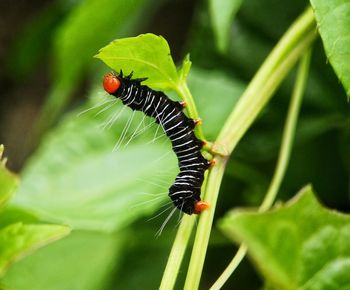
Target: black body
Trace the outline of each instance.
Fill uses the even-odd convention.
[[[155,118],[156,122],[160,124],[164,131],[171,141],[173,150],[177,156],[180,170],[173,185],[169,189],[169,196],[177,208],[183,212],[190,215],[195,212],[194,206],[196,202],[201,201],[200,196],[201,188],[204,178],[204,172],[210,166],[210,162],[202,156],[200,151],[203,145],[202,141],[197,139],[193,131],[195,124],[194,120],[189,118],[182,112],[183,106],[178,102],[170,100],[163,92],[154,90],[140,83],[146,79],[136,79],[132,80],[131,75],[123,78],[122,71],[119,75],[115,75],[121,82],[119,89],[113,95],[122,100],[123,104],[134,110],[142,111],[148,116]]]

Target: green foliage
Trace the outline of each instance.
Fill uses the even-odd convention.
[[[4,206],[5,203],[9,200],[16,189],[18,185],[18,177],[7,169],[5,165],[6,163],[6,158],[4,161],[2,158],[4,149],[4,145],[0,145],[0,208]]]
[[[48,289],[56,290],[61,289],[88,290],[99,289],[104,290],[109,279],[110,279],[112,269],[118,264],[118,257],[121,257],[121,252],[125,244],[125,234],[112,235],[106,234],[97,235],[92,232],[76,231],[66,238],[60,241],[46,247],[18,263],[9,271],[4,280],[4,284],[9,286],[13,289],[22,290],[29,289],[44,290]]]
[[[60,26],[54,39],[54,45],[53,50],[55,63],[54,66],[54,80],[51,91],[44,107],[41,118],[38,122],[38,131],[42,130],[53,122],[68,103],[73,90],[81,80],[83,76],[83,71],[92,66],[92,61],[91,59],[96,51],[113,37],[124,34],[135,21],[139,11],[147,1],[145,0],[117,1],[112,4],[110,0],[88,0],[81,3],[77,8],[72,10],[65,20]]]
[[[175,89],[179,80],[178,79],[176,68],[171,56],[169,46],[166,40],[161,36],[157,36],[153,34],[146,34],[135,37],[121,39],[114,41],[107,46],[101,49],[99,53],[96,57],[101,59],[103,61],[110,67],[116,71],[118,71],[122,68],[124,69],[126,74],[135,71],[134,77],[139,78],[147,76],[149,78],[144,83],[144,84],[164,90],[171,89]]]
[[[8,205],[6,207],[1,210],[1,213],[0,228],[3,228],[9,225],[16,223],[21,222],[25,224],[35,224],[39,223],[39,221],[37,217],[33,214],[29,212],[19,208],[12,207]]]
[[[185,82],[189,74],[192,64],[191,60],[190,62],[190,58],[189,54],[187,54],[184,59],[181,67],[178,72],[179,78],[182,82]]]
[[[225,52],[229,45],[230,36],[229,35],[231,27],[231,24],[235,15],[238,11],[242,3],[242,0],[209,0],[209,11],[211,18],[213,28],[216,38],[216,44],[218,48],[221,52]]]
[[[22,175],[22,185],[10,204],[29,210],[42,219],[54,222],[66,223],[76,229],[111,231],[124,227],[139,217],[154,211],[166,197],[166,195],[155,196],[159,189],[154,187],[155,172],[161,173],[158,168],[169,168],[169,164],[175,164],[173,154],[167,154],[170,146],[164,146],[156,141],[146,145],[142,145],[142,139],[138,138],[125,147],[126,142],[133,136],[128,134],[118,151],[113,153],[113,148],[116,144],[123,128],[121,124],[126,124],[130,112],[123,111],[124,114],[119,116],[118,121],[112,128],[103,128],[103,124],[115,117],[121,109],[120,105],[115,105],[96,117],[102,107],[77,117],[77,113],[73,113],[69,116],[54,130],[43,141],[41,150],[37,151],[28,164]],[[174,170],[170,170],[164,178],[164,183],[170,183],[174,175]],[[135,119],[130,130],[140,130]],[[150,130],[148,134],[151,142],[154,135]],[[153,194],[154,202],[146,203]],[[142,120],[142,115],[138,114],[138,121]],[[87,107],[77,110],[82,112]]]
[[[349,276],[350,264],[350,250],[348,243],[350,236],[350,216],[341,214],[324,208],[318,203],[310,186],[303,189],[293,200],[284,205],[280,205],[266,213],[258,213],[250,210],[235,210],[226,215],[220,222],[220,227],[231,240],[245,243],[248,247],[248,252],[268,282],[277,289],[347,289],[350,284]]]
[[[56,81],[70,87],[74,86],[76,81],[80,79],[82,70],[91,64],[91,58],[95,52],[100,46],[108,41],[112,36],[125,29],[127,21],[130,21],[130,14],[136,13],[137,9],[144,4],[144,0],[135,0],[124,2],[119,1],[113,6],[109,0],[90,0],[88,1],[83,1],[78,8],[73,10],[58,30],[55,39],[54,47],[55,59],[57,63],[55,71],[56,73]],[[78,52],[80,57],[75,57]]]
[[[315,12],[315,16],[318,24],[318,28],[324,45],[325,51],[329,61],[333,67],[339,79],[342,83],[346,91],[349,98],[350,98],[350,63],[343,60],[350,59],[350,41],[349,34],[350,20],[348,16],[350,12],[350,2],[346,0],[337,0],[333,1],[321,0],[310,0],[311,3]]]
[[[33,22],[18,41],[10,71],[20,70],[19,75],[26,75],[41,55],[49,38],[53,39],[52,59],[54,75],[50,92],[40,116],[39,127],[45,134],[21,172],[21,185],[14,196],[19,178],[6,169],[3,162],[0,166],[0,205],[10,202],[0,211],[0,273],[5,276],[0,282],[10,289],[89,289],[134,289],[141,285],[145,289],[156,289],[162,279],[161,289],[182,288],[193,290],[209,288],[226,266],[232,255],[231,241],[226,240],[211,228],[213,219],[222,217],[233,206],[259,205],[266,191],[277,157],[287,108],[294,80],[294,64],[309,49],[316,34],[313,12],[309,9],[291,26],[293,22],[305,7],[305,1],[224,1],[209,1],[209,5],[197,5],[186,42],[182,47],[169,35],[172,51],[186,53],[181,66],[176,67],[179,58],[171,55],[169,44],[164,37],[149,33],[127,38],[135,31],[151,31],[146,20],[153,16],[158,31],[170,31],[161,1],[135,0],[131,1],[89,0],[75,2],[55,4],[47,10],[44,18]],[[312,182],[320,198],[333,207],[349,210],[349,111],[344,100],[337,76],[349,92],[348,32],[346,13],[349,7],[346,1],[312,1],[318,27],[324,45],[324,52],[319,41],[314,44],[309,78],[301,77],[307,84],[292,157],[282,184],[274,189],[284,201],[305,183]],[[231,240],[245,243],[263,281],[271,289],[347,289],[349,285],[349,217],[327,210],[319,205],[309,187],[291,202],[264,213],[245,209],[228,214],[219,224]],[[204,149],[207,158],[214,158],[218,162],[209,173],[201,197],[211,203],[211,208],[202,214],[197,225],[193,216],[182,220],[168,263],[171,277],[162,274],[174,235],[174,226],[168,225],[159,239],[153,237],[166,217],[167,191],[178,169],[167,138],[157,138],[163,131],[140,113],[132,113],[113,98],[101,97],[101,78],[107,68],[91,58],[99,48],[98,58],[116,72],[133,73],[135,78],[149,77],[143,84],[166,91],[171,98],[186,100],[188,117],[203,119],[203,125],[196,128],[196,137],[209,141]],[[261,289],[261,284],[252,268],[245,264],[237,272],[226,274],[227,289]],[[92,96],[89,101],[66,108],[74,90],[77,97]],[[192,257],[185,256],[193,228],[196,232]],[[35,251],[39,247],[68,234],[70,229],[65,224],[75,230],[66,238]],[[80,88],[80,81],[88,75],[92,86]],[[58,116],[60,121],[55,128],[47,129]],[[327,66],[325,52],[337,75]],[[11,263],[33,252],[29,256],[8,268]],[[183,11],[170,11],[180,19]],[[157,217],[150,222],[143,222],[148,216]],[[70,112],[61,117],[60,113],[65,109]],[[291,137],[287,144],[291,149],[293,142]],[[126,135],[123,127],[129,125]]]
[[[12,263],[26,255],[28,255],[36,249],[65,236],[70,232],[69,228],[65,226],[53,225],[27,225],[20,223],[15,223],[0,229],[0,276],[3,276],[5,272]]]
[[[216,137],[230,113],[230,109],[235,105],[245,86],[243,82],[238,79],[229,77],[225,74],[219,71],[212,71],[200,69],[194,66],[188,78],[188,84],[195,97],[194,98],[198,107],[199,114],[203,120],[203,128],[205,135],[209,140],[213,140]]]
[[[4,146],[0,144],[0,191],[1,195],[0,204],[0,278],[2,278],[12,263],[29,254],[38,248],[48,244],[65,236],[70,232],[69,228],[65,226],[55,225],[23,224],[22,220],[27,220],[18,211],[15,215],[13,211],[4,210],[3,208],[5,203],[12,195],[16,189],[18,184],[18,177],[5,168],[5,160],[2,160],[2,155],[4,150]],[[19,223],[16,220],[21,220]]]

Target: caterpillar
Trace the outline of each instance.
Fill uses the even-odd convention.
[[[127,76],[123,77],[122,69],[119,74],[112,72],[105,75],[103,79],[103,86],[105,91],[110,94],[121,100],[123,104],[129,107],[133,110],[141,111],[147,116],[155,118],[156,123],[160,124],[167,136],[171,140],[173,150],[177,157],[180,171],[176,177],[174,183],[170,186],[168,195],[176,208],[189,215],[198,214],[209,207],[208,203],[201,200],[200,194],[205,172],[210,166],[212,162],[204,158],[200,151],[205,142],[198,140],[194,133],[194,127],[197,125],[198,121],[188,118],[183,112],[183,108],[186,106],[186,102],[177,102],[170,99],[162,92],[154,90],[145,85],[140,84],[148,78],[132,79],[132,72]]]

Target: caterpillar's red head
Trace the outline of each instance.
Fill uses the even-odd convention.
[[[209,208],[210,206],[208,202],[202,201],[197,201],[194,205],[194,209],[193,213],[195,214],[199,214],[203,211]]]
[[[108,93],[111,94],[116,93],[119,88],[121,84],[121,83],[118,77],[112,73],[109,73],[104,76],[103,83],[104,90]]]

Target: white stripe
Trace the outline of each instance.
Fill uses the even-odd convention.
[[[173,146],[173,149],[181,147],[187,145],[193,141],[194,140],[190,140],[186,142],[178,145]]]
[[[191,193],[191,191],[187,190],[182,190],[184,191],[179,191],[169,194],[169,196],[172,196],[177,195],[183,193]]]
[[[192,186],[192,184],[185,182],[181,182],[175,181],[174,185],[178,185],[178,184]]]
[[[150,103],[145,110],[145,112],[151,107],[155,97],[156,96],[152,95],[152,98]]]
[[[164,131],[166,131],[167,132],[177,127],[182,124],[182,120],[177,123],[177,124],[170,128]]]
[[[196,153],[194,152],[190,152],[192,153],[186,154],[181,156],[177,155],[179,159],[182,158],[190,156]]]
[[[198,179],[200,178],[192,175],[185,175],[183,176],[179,176],[175,179],[181,178],[179,179],[185,179],[190,178],[194,179]]]
[[[176,136],[177,134],[181,133],[189,128],[185,127],[179,131],[174,133],[174,134],[169,135],[170,140],[172,140],[172,137]]]
[[[191,158],[183,160],[181,158],[180,162],[186,162],[197,159],[197,157],[192,157],[194,158]]]
[[[180,174],[184,172],[191,172],[200,173],[200,172],[196,170],[186,169],[184,171],[183,169],[180,173]]]
[[[157,115],[160,116],[160,120],[159,120],[162,126],[162,122],[161,122],[163,118],[162,116],[164,112],[167,108],[169,105],[168,103],[164,108],[160,114]]]
[[[193,146],[187,149],[181,150],[176,152],[177,155],[181,153],[186,152],[190,150],[194,150],[194,152],[196,148]]]
[[[156,114],[155,118],[156,117],[158,117],[158,115],[157,110],[161,102],[160,98],[159,100],[154,110],[154,111]],[[153,116],[153,113],[150,115]]]
[[[197,163],[193,164],[180,166],[180,170],[182,167],[192,167],[201,165],[202,166],[205,164],[203,163]]]
[[[179,112],[179,113],[173,116],[168,120],[167,121],[163,120],[166,122],[163,123],[163,127],[165,125],[172,120],[181,114],[181,112]],[[173,109],[173,110],[168,116],[172,114],[175,109]]]
[[[147,93],[145,101],[143,106],[142,107],[142,111],[145,111],[145,107],[149,100],[149,97],[151,93],[150,91],[147,91]]]
[[[171,139],[172,142],[176,141],[186,136],[187,134],[188,136],[191,132],[192,131],[188,132],[179,137],[175,138],[176,139]]]

